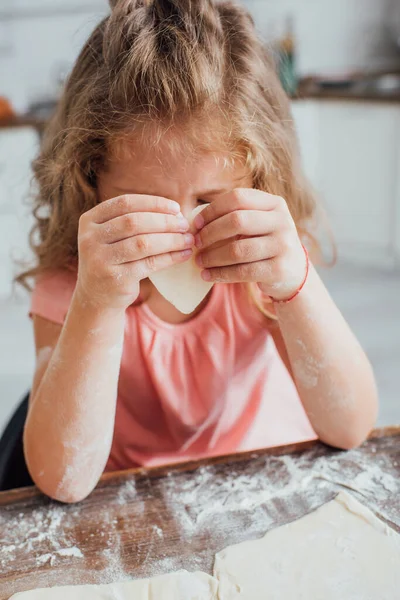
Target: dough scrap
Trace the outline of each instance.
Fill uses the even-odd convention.
[[[226,548],[215,556],[214,576],[219,580],[219,600],[339,600],[394,600],[400,597],[400,536],[349,494],[341,492],[336,498],[313,512],[298,520],[270,531],[261,539],[242,543]]]
[[[148,579],[130,581],[105,585],[90,585],[64,586],[34,590],[15,594],[10,600],[217,600],[217,589],[218,585],[215,579],[204,573],[200,572],[190,573],[184,570]]]
[[[213,283],[204,281],[201,277],[201,271],[195,261],[196,250],[193,256],[188,260],[183,263],[176,264],[152,274],[149,279],[166,300],[175,306],[178,310],[184,314],[189,314],[193,312],[206,296],[213,286]],[[192,212],[189,218],[189,223],[193,231],[193,220],[207,205],[206,203],[195,208]]]

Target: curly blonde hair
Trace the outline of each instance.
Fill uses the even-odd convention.
[[[302,172],[289,102],[278,80],[272,60],[256,33],[252,19],[245,9],[231,1],[195,0],[119,0],[111,2],[111,13],[95,29],[83,48],[69,77],[55,114],[46,130],[40,153],[33,166],[37,189],[34,205],[35,224],[31,234],[31,243],[36,258],[34,266],[17,277],[17,281],[27,286],[29,279],[49,270],[76,268],[78,256],[77,239],[79,217],[99,202],[96,188],[98,175],[105,166],[111,146],[125,134],[141,135],[148,126],[164,129],[175,125],[185,132],[194,120],[202,122],[206,129],[209,115],[216,115],[224,123],[225,143],[233,150],[240,150],[252,175],[254,187],[285,198],[300,233],[306,235],[315,212],[315,199]]]

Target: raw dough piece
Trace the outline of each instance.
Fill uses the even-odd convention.
[[[196,251],[190,260],[183,263],[177,264],[157,272],[150,276],[150,280],[167,301],[174,305],[179,311],[185,314],[191,314],[205,297],[214,284],[204,281],[201,277],[201,271],[194,261]],[[193,230],[193,222],[196,215],[202,211],[208,204],[197,206],[190,215],[189,221],[192,232]]]
[[[246,542],[227,548],[216,555],[214,574],[219,581],[219,600],[395,600],[400,598],[400,535],[388,527],[371,512],[348,494],[340,493],[334,500],[324,505],[312,513],[296,521],[270,531],[262,539]]]
[[[211,577],[202,572],[191,573],[184,571],[179,571],[174,573],[160,576],[151,579],[131,581],[106,585],[89,585],[56,587],[25,592],[15,594],[10,600],[217,600],[217,582]]]

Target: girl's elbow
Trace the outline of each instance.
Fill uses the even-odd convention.
[[[53,500],[67,504],[74,504],[83,501],[93,491],[92,487],[88,487],[84,485],[79,486],[66,484],[62,481],[58,481],[54,478],[46,478],[42,476],[40,477],[32,473],[31,475],[35,484],[41,492]]]
[[[376,421],[376,415],[371,415],[371,417],[360,422],[360,418],[348,419],[346,422],[345,426],[338,431],[330,433],[326,435],[321,435],[320,439],[325,443],[339,449],[348,451],[359,447],[366,441],[374,426]]]
[[[352,450],[362,445],[366,440],[375,426],[378,415],[378,395],[375,384],[363,392],[363,400],[362,407],[358,406],[357,410],[351,411],[344,420],[344,425],[337,434],[337,443],[331,444],[343,450]]]
[[[318,436],[321,441],[331,447],[346,451],[352,450],[362,445],[362,444],[367,438],[369,432],[361,434],[350,430],[345,430],[347,431],[332,433],[322,433]]]
[[[26,463],[31,477],[35,485],[43,494],[56,501],[68,504],[77,503],[85,499],[93,490],[95,486],[90,484],[86,481],[79,482],[79,477],[77,473],[75,477],[67,477],[66,473],[54,472],[49,468],[39,468],[33,463],[29,461],[29,458],[26,454]]]
[[[91,489],[89,490],[82,491],[70,490],[56,491],[56,493],[52,496],[52,500],[53,499],[66,504],[73,504],[78,503],[82,501],[89,496],[92,491]]]
[[[38,451],[37,444],[32,443],[25,431],[24,442],[24,449],[25,461],[30,475],[34,483],[41,492],[50,498],[56,501],[68,504],[77,503],[85,499],[94,489],[98,481],[99,477],[95,478],[94,477],[88,478],[83,474],[82,469],[77,465],[72,465],[59,455],[57,459],[53,456],[48,461],[43,458],[43,452]]]
[[[341,450],[349,451],[359,447],[364,443],[368,436],[370,430],[361,433],[356,431],[347,431],[339,435],[335,441],[336,442],[331,444],[331,445]]]

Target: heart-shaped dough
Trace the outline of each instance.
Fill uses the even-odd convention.
[[[183,263],[173,265],[167,268],[152,274],[149,279],[166,300],[175,306],[181,313],[186,314],[192,313],[205,297],[211,289],[214,284],[204,281],[201,277],[201,272],[195,261],[196,250],[191,258]],[[201,212],[208,204],[204,204],[197,207],[192,211],[189,218],[189,223],[192,230],[193,228],[193,222],[197,214]]]

